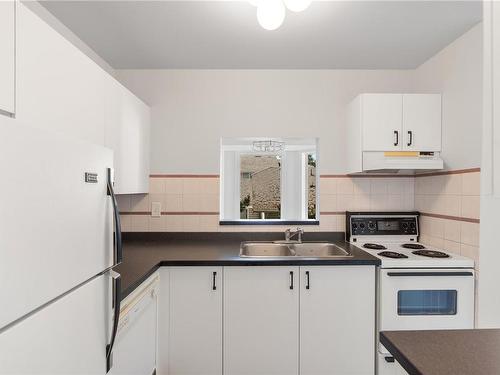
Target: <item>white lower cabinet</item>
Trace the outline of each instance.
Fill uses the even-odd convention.
[[[222,275],[222,267],[171,267],[169,271],[169,329],[168,352],[168,375],[222,375],[222,292],[223,288]]]
[[[405,369],[389,354],[385,354],[379,353],[378,356],[378,375],[408,375]]]
[[[367,266],[316,266],[312,267],[300,267],[300,375],[323,375],[328,374],[351,375],[373,375],[375,370],[375,268]]]
[[[158,375],[320,375],[375,375],[375,267],[371,266],[237,266],[233,267],[168,267],[160,269],[161,283],[159,316]]]
[[[269,267],[225,267],[224,272],[224,374],[239,375],[289,375],[298,374],[299,339],[298,335],[299,319],[299,312],[298,267]]]

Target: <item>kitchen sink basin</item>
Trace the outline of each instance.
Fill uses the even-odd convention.
[[[242,243],[240,250],[240,257],[274,257],[293,256],[294,254],[288,245],[269,242],[264,243],[253,242],[249,243]]]
[[[304,242],[291,245],[290,246],[295,253],[297,257],[340,257],[351,256],[348,252],[340,247],[332,243],[322,242]]]
[[[281,242],[242,242],[240,250],[240,257],[257,257],[261,258],[268,257],[275,257],[294,258],[298,259],[305,258],[324,258],[347,257],[353,257],[347,251],[332,243],[326,242],[304,242],[300,243],[296,242]]]

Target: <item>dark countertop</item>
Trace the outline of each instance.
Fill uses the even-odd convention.
[[[283,233],[277,233],[124,233],[123,262],[114,268],[122,277],[122,299],[128,295],[161,266],[267,266],[290,265],[380,265],[380,260],[344,241],[344,233],[338,232],[309,232],[304,235],[304,241],[330,241],[345,249],[352,254],[353,258],[301,259],[296,258],[282,259],[239,258],[239,251],[241,241],[270,241],[283,239]]]
[[[500,374],[500,329],[474,329],[472,330],[408,331],[393,331],[381,332],[380,341],[410,375],[495,375]]]

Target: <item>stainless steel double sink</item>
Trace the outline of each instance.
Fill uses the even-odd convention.
[[[344,258],[353,257],[350,253],[335,244],[328,242],[295,242],[277,241],[275,242],[242,242],[240,249],[240,257],[263,258]]]

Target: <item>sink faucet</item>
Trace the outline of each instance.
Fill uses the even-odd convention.
[[[302,236],[304,232],[305,231],[301,228],[299,227],[295,229],[297,230],[292,231],[290,228],[286,229],[285,234],[285,240],[286,242],[290,242],[291,241],[293,237],[297,236],[297,240],[300,244],[302,241]]]

